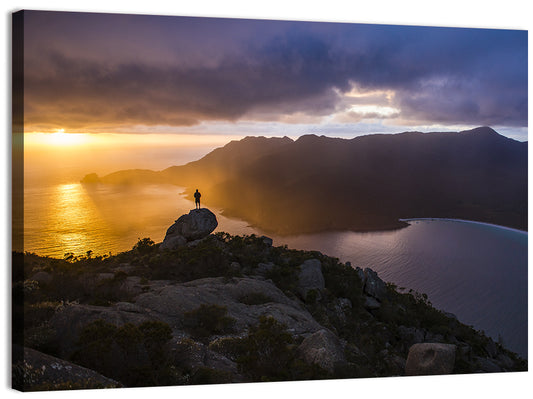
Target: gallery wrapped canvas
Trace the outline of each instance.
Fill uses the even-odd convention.
[[[527,30],[518,30],[153,15],[23,10],[12,14],[13,251],[12,256],[12,388],[23,391],[38,391],[395,377],[527,371],[527,106]]]

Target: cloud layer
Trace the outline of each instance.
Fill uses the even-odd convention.
[[[244,120],[294,122],[326,119],[353,123],[365,119],[392,119],[403,122],[516,126],[527,127],[527,31],[294,22],[43,12],[30,11],[25,15],[25,122],[27,131],[49,131],[60,128],[88,131],[111,131],[137,126],[189,126],[208,121],[233,121]]]

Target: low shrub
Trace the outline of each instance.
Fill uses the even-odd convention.
[[[118,327],[102,320],[97,320],[87,325],[81,332],[77,344],[78,348],[71,359],[81,365],[97,371],[130,387],[169,385],[179,383],[179,375],[176,371],[167,345],[172,337],[171,328],[165,323],[158,321],[151,321],[135,325],[128,323]]]
[[[231,332],[235,323],[235,319],[226,315],[227,313],[227,308],[223,306],[202,304],[201,306],[191,311],[184,314],[184,327],[193,337],[205,343],[212,335],[219,335]]]
[[[149,238],[145,238],[141,239],[139,238],[138,242],[133,246],[133,250],[141,255],[145,255],[153,252],[156,248],[155,242]]]
[[[237,360],[240,370],[254,381],[265,381],[286,380],[290,378],[290,364],[294,357],[294,352],[291,347],[293,343],[292,335],[286,331],[286,326],[280,323],[272,317],[261,316],[258,325],[251,327],[247,336],[243,340],[242,350],[243,352]]]
[[[298,268],[294,266],[290,265],[276,265],[266,273],[265,277],[272,280],[277,287],[281,290],[286,293],[290,292],[295,293],[297,285],[298,278],[297,276]]]

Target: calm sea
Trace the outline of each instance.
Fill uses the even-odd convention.
[[[338,232],[282,237],[273,237],[275,245],[285,245],[298,249],[316,250],[363,268],[369,267],[377,271],[383,280],[427,294],[433,305],[440,309],[453,313],[463,322],[484,331],[495,339],[501,339],[508,348],[527,358],[527,233],[492,226],[453,221],[436,221],[420,220],[411,222],[409,227],[395,231],[366,233]],[[155,185],[125,189],[116,187],[99,186],[92,188],[82,186],[79,182],[83,175],[95,171],[90,169],[82,173],[79,167],[62,168],[63,173],[44,176],[36,165],[28,163],[25,171],[24,236],[24,250],[60,258],[67,252],[82,254],[91,249],[95,254],[116,253],[132,248],[139,238],[149,237],[158,243],[163,240],[167,228],[180,216],[195,207],[180,194],[183,190],[175,186]],[[220,214],[220,210],[212,209],[217,215],[219,223],[218,231],[226,231],[233,234],[264,234],[243,221],[226,218]]]
[[[427,295],[435,307],[455,314],[461,322],[471,325],[497,340],[501,339],[506,347],[527,358],[528,343],[528,237],[527,233],[495,226],[457,221],[435,220],[410,221],[410,227],[394,231],[369,233],[335,232],[288,237],[283,240],[289,247],[320,251],[328,255],[338,257],[342,262],[350,261],[353,266],[369,267],[376,271],[382,279]]]

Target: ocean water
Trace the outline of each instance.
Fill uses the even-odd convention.
[[[25,191],[24,214],[24,250],[43,255],[62,258],[65,253],[71,252],[80,256],[90,250],[95,254],[116,253],[131,249],[139,239],[148,237],[157,242],[162,241],[168,228],[182,215],[195,208],[194,203],[186,199],[182,194],[184,189],[171,185],[152,185],[129,187],[123,187],[102,185],[88,186],[76,182],[55,184],[51,187],[41,186],[26,187]],[[216,211],[219,225],[216,231],[227,231],[236,234],[246,234],[259,233],[244,221],[226,218]]]
[[[395,283],[399,287],[403,287],[427,294],[433,305],[439,309],[455,314],[460,321],[484,332],[496,340],[502,340],[505,346],[527,358],[528,336],[528,233],[489,225],[447,220],[413,220],[407,228],[393,231],[368,233],[334,232],[288,237],[284,237],[284,243],[295,248],[320,251],[328,255],[338,257],[342,262],[350,261],[354,267],[368,267],[376,271],[383,280]]]
[[[407,228],[385,232],[357,233],[344,231],[281,237],[273,236],[274,245],[285,245],[297,249],[316,250],[362,268],[371,267],[386,281],[426,294],[435,307],[453,313],[464,323],[471,325],[497,340],[502,340],[505,346],[527,358],[527,252],[527,233],[486,225],[446,220],[413,220]],[[182,196],[182,188],[169,185],[152,185],[140,187],[83,186],[78,182],[87,172],[109,173],[120,168],[102,170],[88,168],[75,159],[67,160],[56,157],[47,161],[47,169],[28,159],[25,170],[24,224],[14,236],[24,235],[24,248],[13,248],[61,258],[66,253],[84,254],[89,250],[96,254],[116,253],[130,249],[140,238],[149,237],[156,242],[161,242],[167,229],[178,217],[194,208],[194,204]],[[219,209],[211,209],[216,213],[219,224],[217,231],[226,231],[232,234],[265,234],[243,221],[224,217]],[[141,166],[157,170],[197,158],[196,154],[185,154],[178,161],[174,152],[167,150],[168,157],[149,158],[153,164]],[[134,166],[144,154],[137,154],[130,162]]]

